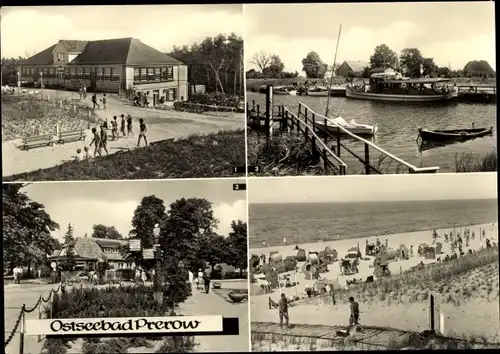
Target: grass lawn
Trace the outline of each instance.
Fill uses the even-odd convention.
[[[2,137],[3,141],[35,135],[55,134],[57,124],[59,124],[61,131],[68,131],[88,128],[89,121],[93,123],[97,121],[97,116],[92,113],[89,119],[89,108],[72,103],[66,99],[61,106],[59,102],[53,101],[45,101],[38,98],[26,96],[2,96],[1,115],[2,113]]]
[[[151,146],[121,152],[95,159],[91,159],[78,162],[69,162],[50,168],[4,177],[4,182],[21,181],[88,180],[158,179],[169,178],[190,178],[235,177],[244,176],[244,173],[237,174],[232,171],[233,166],[245,166],[245,135],[244,130],[236,130],[232,131],[221,131],[215,134],[201,135],[194,135],[175,141],[159,142]]]

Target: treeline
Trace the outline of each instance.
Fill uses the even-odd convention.
[[[190,84],[199,85],[205,85],[207,92],[218,92],[225,94],[241,95],[244,93],[243,82],[243,39],[233,33],[228,36],[221,34],[214,37],[208,37],[200,43],[196,43],[190,46],[185,45],[181,47],[174,46],[173,50],[167,54],[179,60],[188,65],[188,80]]]

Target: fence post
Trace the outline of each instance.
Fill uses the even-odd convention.
[[[338,133],[336,138],[337,146],[337,156],[340,157],[341,155],[341,135],[339,134]]]
[[[327,154],[327,153],[326,149],[323,149],[322,151],[322,155],[324,167],[324,169],[325,175],[328,171]]]
[[[299,133],[300,131],[300,122],[299,117],[297,117],[296,128],[296,132]]]
[[[23,304],[22,307],[21,329],[20,332],[20,341],[19,352],[20,354],[24,354],[24,341],[25,323],[25,304]]]
[[[323,131],[325,145],[327,142],[328,135],[327,130],[327,120],[325,117],[324,122]]]
[[[252,100],[252,109],[255,110],[255,100]]]
[[[314,133],[315,131],[315,114],[313,111],[312,118],[312,129]]]
[[[306,108],[304,115],[305,119],[305,123],[307,126],[308,122],[308,110]]]
[[[290,123],[291,128],[291,132],[293,133],[294,127],[295,121],[294,123],[294,118],[292,115],[290,118],[289,113],[287,110],[287,115],[291,121],[291,125]]]
[[[260,126],[260,106],[258,103],[256,107],[257,107],[256,111],[257,113],[257,117],[259,128]]]
[[[370,164],[369,147],[369,145],[365,143],[364,145],[365,163],[365,174],[368,175],[369,175],[371,171]]]
[[[273,129],[273,105],[273,85],[267,85],[266,96],[266,133],[269,139],[272,139]]]
[[[313,158],[316,162],[317,155],[316,142],[316,137],[313,135],[311,138],[312,152]]]
[[[341,165],[340,168],[340,172],[339,170],[340,175],[346,175],[346,169],[344,165]]]
[[[309,128],[306,124],[304,131],[304,137],[306,144],[308,141]]]
[[[302,104],[300,101],[298,107],[298,112],[297,117],[300,118]]]

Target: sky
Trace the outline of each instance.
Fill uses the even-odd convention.
[[[164,52],[169,52],[174,45],[181,46],[200,42],[208,36],[213,37],[220,33],[229,34],[233,32],[242,37],[244,29],[241,4],[237,5],[145,5],[95,6],[14,6],[1,8],[1,41],[2,57],[15,57],[35,54],[57,43],[60,39],[75,40],[93,40],[131,37],[138,38],[144,43]]]
[[[386,44],[399,55],[403,48],[412,47],[419,48],[425,57],[432,57],[438,66],[451,66],[451,70],[462,70],[469,60],[487,60],[494,70],[496,66],[495,47],[495,33],[494,2],[484,2],[380,3],[287,4],[266,4],[246,5],[245,10],[245,56],[246,70],[257,67],[250,62],[254,53],[262,51],[279,55],[284,63],[286,71],[302,71],[301,60],[311,51],[316,51],[325,63],[331,66],[334,61],[335,51],[340,23],[342,28],[336,62],[337,66],[346,60],[368,62],[376,46],[380,44]]]
[[[497,173],[491,173],[455,174],[391,175],[355,176],[313,177],[281,178],[250,178],[247,183],[249,203],[280,203],[335,202],[365,202],[437,200],[497,199]]]
[[[73,224],[76,237],[83,237],[87,232],[90,237],[93,224],[103,224],[107,226],[115,226],[124,237],[128,236],[134,211],[143,197],[153,195],[164,200],[167,211],[170,204],[179,198],[206,198],[211,201],[215,216],[220,221],[217,233],[227,236],[231,230],[231,222],[238,219],[247,222],[246,191],[233,191],[233,183],[245,183],[240,179],[211,179],[209,180],[181,180],[159,181],[65,182],[31,184],[22,189],[31,199],[44,205],[51,218],[60,225],[60,229],[54,233],[55,237],[62,239],[69,223]]]

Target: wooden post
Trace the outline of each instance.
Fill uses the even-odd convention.
[[[304,116],[306,118],[304,119],[306,126],[308,123],[308,111],[306,108]]]
[[[365,174],[368,175],[369,175],[371,171],[370,166],[369,146],[369,145],[365,143],[364,145],[365,163]]]
[[[299,102],[298,108],[298,112],[297,117],[300,118],[301,111],[302,109],[301,110],[302,106],[302,103]]]
[[[256,110],[257,114],[257,118],[259,127],[260,127],[260,106],[261,105],[257,104],[257,108]]]
[[[338,133],[336,138],[337,148],[337,156],[340,157],[341,155],[341,135],[339,134]]]
[[[341,174],[339,175],[346,175],[346,169],[344,165],[341,165],[339,169],[340,169],[339,173]]]
[[[327,154],[326,148],[322,150],[322,155],[324,167],[324,172],[327,173],[328,171]]]
[[[266,96],[266,133],[268,138],[272,140],[273,128],[273,96],[273,85],[267,85]]]
[[[306,124],[304,131],[304,136],[306,144],[308,142],[309,128]]]
[[[294,122],[294,118],[292,115],[290,118],[289,113],[287,110],[287,115],[290,120],[291,120],[291,125],[290,123],[291,128],[291,132],[293,133],[295,121]]]
[[[314,133],[316,131],[315,124],[315,113],[313,113],[312,116],[312,129]]]
[[[299,133],[300,131],[300,122],[299,117],[297,117],[296,128],[296,132]]]
[[[313,135],[311,138],[312,152],[313,158],[316,159],[317,155],[316,141],[316,137]]]
[[[255,110],[255,100],[252,100],[252,109]]]
[[[327,142],[327,120],[325,117],[324,121],[324,125],[323,129],[324,139],[325,145]]]

